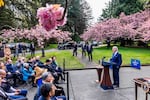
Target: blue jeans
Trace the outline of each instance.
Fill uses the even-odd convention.
[[[59,99],[66,100],[66,97],[64,96],[55,96],[51,98],[51,100],[55,100]]]
[[[27,98],[23,96],[19,95],[12,95],[14,96],[9,96],[9,99],[13,99],[22,100],[27,100]]]
[[[25,89],[21,89],[20,93],[19,94],[19,95],[26,96],[27,94],[27,90]]]
[[[23,100],[27,100],[26,96],[27,94],[27,90],[25,89],[21,89],[20,93],[17,95],[13,95],[8,97],[11,99]]]

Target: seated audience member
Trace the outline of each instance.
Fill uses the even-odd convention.
[[[35,64],[40,67],[43,68],[45,67],[43,62],[40,61],[40,57],[38,56],[36,56],[35,60],[36,58],[35,63]]]
[[[38,100],[55,100],[51,98],[55,95],[55,86],[51,83],[45,83],[47,84],[43,84],[41,88],[40,87],[41,95]]]
[[[45,68],[47,68],[50,73],[51,71],[51,73],[53,76],[55,80],[53,81],[56,83],[58,83],[59,77],[56,71],[55,72],[55,68],[54,70],[52,66],[51,67],[52,59],[47,59],[45,64]]]
[[[34,68],[35,62],[34,64],[33,58],[34,57],[30,58],[29,58],[27,62],[29,65],[30,66],[33,68]]]
[[[21,59],[19,56],[15,64],[18,69],[20,68],[22,64]]]
[[[5,79],[6,76],[6,72],[4,70],[0,69],[0,78],[2,79],[1,82],[0,86],[2,89],[0,89],[1,90],[3,91],[1,92],[4,92],[8,99],[9,100],[27,100],[26,96],[27,94],[27,90],[23,89],[16,89],[11,86],[10,85]]]
[[[49,82],[47,83],[53,83],[56,87],[57,88],[56,91],[55,96],[65,95],[65,93],[62,87],[61,87],[54,83],[54,78],[50,72],[46,72],[42,74],[42,79],[43,81],[41,82],[45,83]]]
[[[19,57],[16,62],[16,64],[15,64],[18,69],[20,69],[23,65],[25,63],[24,59],[26,58],[23,57]]]
[[[51,65],[54,70],[55,68],[55,70],[60,78],[62,79],[60,80],[64,80],[63,73],[63,72],[62,68],[58,66],[56,59],[56,57],[54,56],[52,57],[52,61]]]
[[[0,69],[6,70],[6,67],[3,62],[0,62]]]
[[[54,78],[50,72],[44,72],[42,75],[42,84],[38,86],[38,89],[36,94],[34,100],[38,100],[37,97],[38,99],[41,95],[40,88],[43,84],[49,83],[53,83],[54,79]],[[56,89],[55,94],[56,97],[59,97],[63,99],[64,100],[66,100],[65,94],[63,88],[55,84]]]
[[[41,68],[37,66],[34,67],[35,74],[35,78],[34,83],[36,83],[38,79],[40,79],[43,73],[48,71],[46,70],[48,69]]]
[[[0,75],[0,100],[8,100],[8,96],[5,92],[1,87],[1,85],[2,79]],[[0,68],[0,70],[1,70],[1,69]],[[0,71],[0,73],[1,73],[1,72]]]
[[[30,67],[28,63],[24,63],[22,71],[23,79],[26,83],[31,76],[32,80],[32,86],[35,87],[36,87],[36,84],[34,84],[35,75],[34,70]]]
[[[51,56],[52,62],[52,66],[55,70],[56,68],[57,70],[58,64],[56,60],[56,57],[54,55],[52,58]]]
[[[66,98],[61,98],[61,95],[60,97],[56,97],[55,94],[56,87],[51,83],[45,83],[47,84],[43,84],[40,89],[41,93],[41,95],[38,100],[66,100]]]
[[[55,69],[53,69],[51,65],[52,63],[52,59],[47,59],[45,62],[45,68],[48,69],[49,72],[54,73],[55,73]]]
[[[16,64],[15,64],[19,71],[21,74],[23,69],[23,65],[25,62],[25,58],[23,57],[19,57],[17,61],[16,60]],[[22,73],[21,75],[21,77],[19,77],[21,81],[23,81],[22,78],[23,80],[22,76],[23,78]]]
[[[8,79],[13,78],[14,83],[13,84],[14,87],[16,87],[16,79],[21,79],[18,77],[21,77],[21,74],[16,66],[13,64],[11,59],[9,59],[6,63],[7,79],[8,77]]]

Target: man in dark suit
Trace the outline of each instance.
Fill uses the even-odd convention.
[[[30,50],[32,58],[34,55],[35,57],[35,47],[33,41],[30,45]]]
[[[112,48],[113,54],[111,59],[109,60],[113,63],[112,67],[113,71],[113,76],[114,84],[113,84],[115,88],[118,88],[119,86],[119,70],[122,63],[122,57],[120,53],[118,51],[118,47],[117,46],[113,46]]]
[[[77,56],[77,52],[78,46],[77,48],[77,43],[75,41],[73,51],[73,57],[74,55]]]
[[[82,45],[82,57],[86,57],[86,44],[84,42]]]
[[[92,61],[92,58],[93,46],[87,42],[86,50],[88,54],[89,61]]]

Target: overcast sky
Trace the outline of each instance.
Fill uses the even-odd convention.
[[[96,21],[98,17],[102,14],[102,9],[106,7],[106,3],[107,3],[111,0],[85,0],[88,2],[92,9],[94,20],[95,21]]]

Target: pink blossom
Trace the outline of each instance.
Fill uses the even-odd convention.
[[[47,31],[40,25],[36,25],[36,26],[30,29],[31,30],[27,29],[20,29],[10,30],[12,29],[6,30],[2,30],[2,34],[3,33],[1,36],[3,39],[8,40],[22,39],[23,38],[28,40],[35,41],[38,43],[38,47],[39,46],[43,45],[40,43],[45,42],[52,38],[56,38],[58,42],[62,42],[64,40],[68,40],[72,39],[70,37],[71,33],[67,31],[55,30],[51,31]]]
[[[97,40],[99,41],[104,40],[108,37],[112,39],[112,40],[115,39],[122,37],[121,38],[136,39],[140,39],[145,41],[149,41],[150,40],[149,35],[150,37],[150,10],[146,10],[130,15],[127,16],[123,13],[121,13],[120,18],[114,18],[106,20],[102,22],[97,23],[94,25],[88,28],[87,29],[81,36],[84,40]]]
[[[57,26],[62,26],[66,23],[67,19],[65,15],[64,19],[61,19],[63,15],[64,11],[64,8],[62,7],[59,6],[61,5],[46,5],[46,7],[42,7],[37,10],[37,17],[39,20],[39,24],[43,26],[47,31],[49,31],[53,30],[57,28]]]

